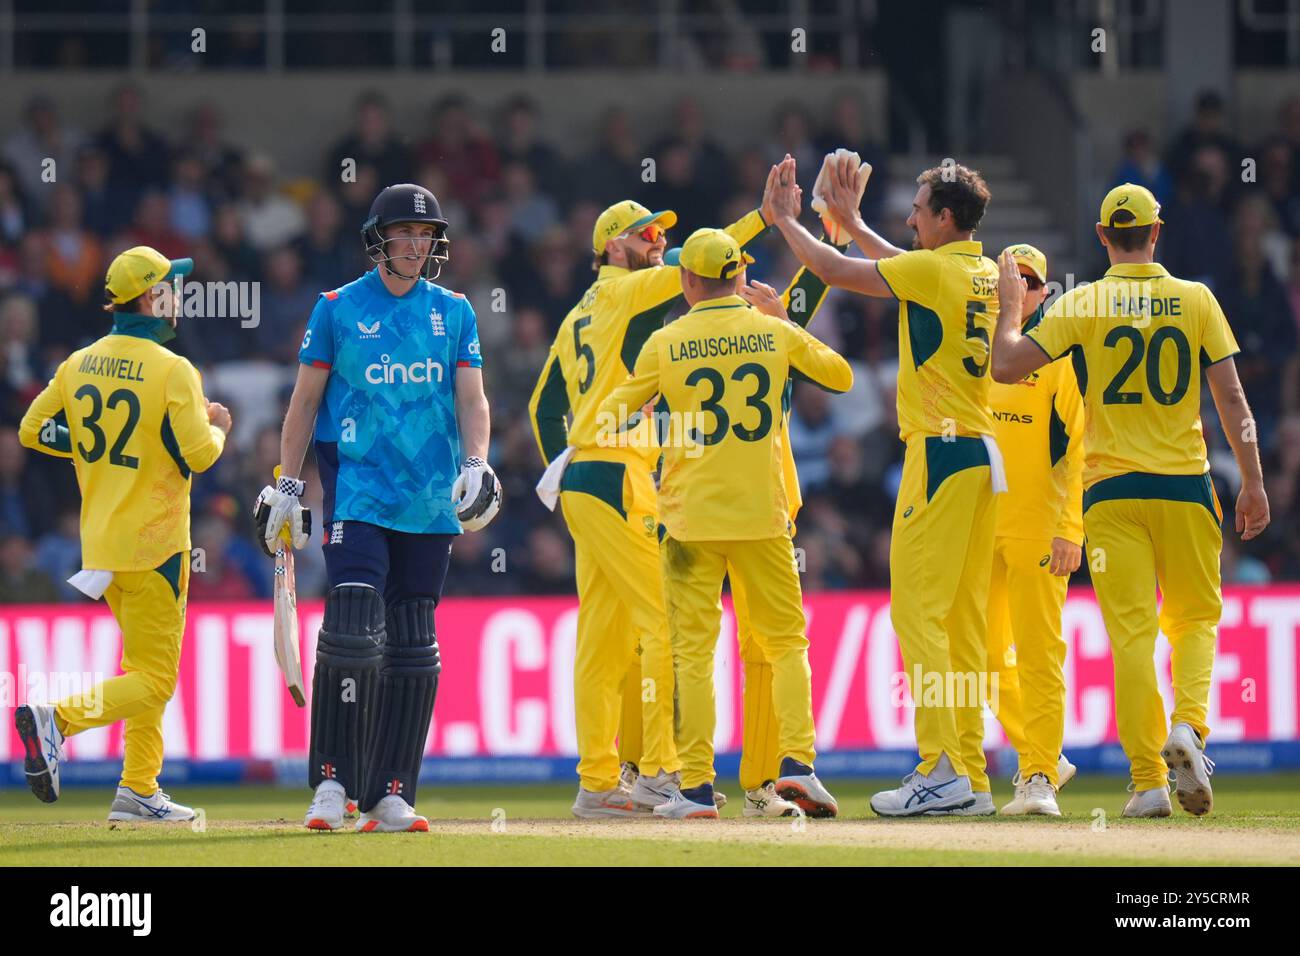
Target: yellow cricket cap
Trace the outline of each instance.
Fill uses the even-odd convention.
[[[604,253],[606,242],[630,231],[642,228],[656,221],[665,229],[670,228],[677,223],[677,214],[669,210],[653,212],[636,202],[628,200],[616,203],[602,212],[595,224],[592,242],[593,252],[598,255]]]
[[[105,280],[105,285],[112,302],[118,304],[129,302],[159,283],[167,281],[178,275],[188,275],[193,269],[193,260],[189,258],[171,260],[149,246],[137,246],[122,252],[110,264]]]
[[[1012,256],[1019,265],[1027,268],[1042,282],[1047,283],[1047,260],[1045,254],[1035,247],[1028,244],[1015,244],[1007,248],[1004,252],[1010,252]]]
[[[664,259],[666,265],[677,265],[697,275],[708,278],[729,278],[746,265],[755,262],[754,258],[741,250],[739,243],[729,234],[722,230],[713,228],[702,228],[692,234],[681,248],[669,250]]]
[[[1107,194],[1101,205],[1100,223],[1105,227],[1125,228],[1146,226],[1163,222],[1159,217],[1160,205],[1150,191],[1143,187],[1132,183],[1125,183],[1114,188]],[[1120,211],[1126,211],[1132,214],[1133,219],[1123,215],[1118,222],[1114,218]]]

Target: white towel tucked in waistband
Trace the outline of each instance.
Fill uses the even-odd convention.
[[[998,445],[992,435],[984,434],[981,438],[987,450],[990,462],[992,484],[994,493],[1009,492],[1004,461]]]
[[[573,445],[568,447],[549,464],[536,486],[536,492],[542,502],[549,510],[554,511],[559,495],[562,475],[576,449]]]
[[[100,599],[113,579],[113,572],[104,570],[83,569],[67,579],[68,583],[89,597],[96,600]]]

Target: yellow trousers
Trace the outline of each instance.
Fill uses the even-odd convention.
[[[677,741],[682,764],[682,788],[690,788],[714,781],[714,740],[716,724],[713,666],[721,619],[721,586],[729,568],[745,595],[753,625],[752,633],[772,671],[771,698],[778,726],[778,758],[790,757],[812,766],[815,758],[810,669],[807,654],[806,622],[791,538],[787,535],[761,540],[681,542],[665,536],[660,549],[666,602],[676,670],[679,723]]]
[[[988,669],[997,679],[992,708],[1019,758],[1019,771],[1023,779],[1042,772],[1055,787],[1063,736],[1066,692],[1064,670],[1067,647],[1061,631],[1061,618],[1069,578],[1050,573],[1051,537],[1039,540],[997,537],[995,542],[987,618]]]
[[[892,532],[890,558],[892,623],[898,636],[907,679],[915,705],[915,729],[922,773],[930,773],[945,752],[958,775],[968,775],[974,791],[990,791],[982,745],[984,691],[991,683],[986,670],[986,616],[996,517],[987,450],[978,438],[916,436],[907,443]]]
[[[759,787],[767,781],[777,779],[781,760],[780,745],[780,729],[772,695],[773,679],[772,666],[765,657],[762,644],[755,635],[744,584],[733,567],[728,567],[740,655],[743,668],[742,725],[742,748],[738,780],[742,788],[748,791]]]
[[[1117,731],[1130,762],[1133,783],[1139,791],[1167,785],[1168,769],[1160,753],[1169,731],[1153,658],[1158,631],[1164,633],[1171,645],[1175,705],[1169,722],[1190,724],[1205,740],[1210,733],[1206,722],[1218,623],[1223,605],[1220,588],[1221,511],[1208,476],[1166,476],[1129,474],[1099,481],[1084,493],[1085,555],[1112,647]],[[1157,611],[1157,586],[1162,599]]]
[[[120,784],[146,796],[156,792],[163,761],[162,725],[165,706],[174,693],[178,678],[190,568],[187,553],[181,552],[154,571],[116,572],[104,596],[122,632],[123,646],[121,662],[123,674],[104,681],[85,694],[68,698],[56,704],[56,721],[65,735],[71,736],[85,730],[124,721],[124,762]]]
[[[579,754],[578,772],[585,790],[606,791],[616,787],[620,771],[619,727],[624,722],[622,757],[638,762],[643,773],[674,772],[680,768],[673,735],[673,658],[669,642],[658,555],[655,488],[649,472],[630,463],[584,460],[571,462],[562,479],[561,508],[575,543],[576,573],[579,602],[574,681],[576,731]],[[637,688],[629,701],[640,701],[640,742],[632,742],[638,731],[623,720],[625,689]]]

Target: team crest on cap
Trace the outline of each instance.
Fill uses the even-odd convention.
[[[415,214],[424,215],[427,213],[426,201],[424,195],[418,192],[413,194],[414,210]]]

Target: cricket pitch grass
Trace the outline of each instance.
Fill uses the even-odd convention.
[[[350,830],[320,834],[301,827],[310,794],[306,787],[170,787],[176,800],[204,811],[196,824],[116,824],[105,821],[112,788],[69,788],[55,805],[39,804],[27,790],[0,790],[0,866],[318,866],[341,865],[516,866],[543,865],[672,866],[744,865],[817,866],[866,865],[1295,865],[1300,863],[1300,773],[1223,776],[1215,779],[1215,811],[1205,819],[1191,818],[1174,803],[1174,817],[1163,820],[1125,820],[1119,816],[1127,796],[1124,778],[1082,774],[1060,794],[1062,819],[1014,817],[885,820],[870,813],[869,795],[897,781],[831,780],[842,813],[837,820],[744,819],[741,815],[743,793],[733,780],[719,780],[719,788],[731,797],[719,821],[578,821],[568,812],[577,784],[532,784],[481,786],[421,784],[418,809],[431,820],[428,834],[360,834]],[[999,807],[1011,798],[1009,785],[995,781],[994,798]]]

